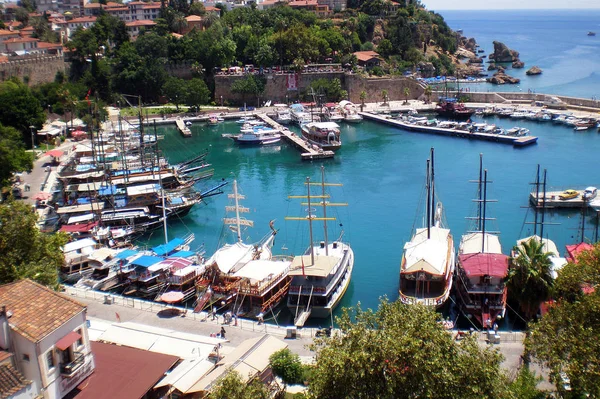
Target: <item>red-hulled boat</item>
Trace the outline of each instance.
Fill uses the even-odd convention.
[[[459,120],[464,120],[469,119],[473,115],[475,111],[471,109],[466,108],[464,104],[459,102],[454,98],[440,98],[437,106],[436,111],[439,116],[445,117],[451,119]]]

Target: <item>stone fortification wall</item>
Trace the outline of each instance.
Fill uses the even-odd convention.
[[[55,55],[38,55],[36,56],[10,57],[10,61],[4,63],[0,63],[0,81],[6,81],[12,77],[16,77],[32,86],[41,83],[53,82],[58,71],[68,74],[68,66],[65,62],[63,56]]]
[[[288,84],[288,74],[265,74],[266,80],[265,90],[261,97],[260,102],[270,100],[274,103],[284,103],[298,101],[301,93],[305,92],[313,81],[320,79],[331,80],[336,78],[340,80],[342,86],[348,93],[350,101],[360,104],[360,93],[364,90],[367,94],[366,102],[376,102],[382,100],[382,91],[387,89],[389,101],[404,100],[404,88],[409,86],[410,92],[409,100],[422,97],[424,89],[422,85],[413,79],[401,77],[385,78],[366,78],[360,75],[341,72],[325,72],[321,73],[302,73],[298,75],[297,90],[287,90]],[[215,101],[218,105],[221,100],[233,104],[243,104],[244,98],[240,94],[232,93],[230,87],[237,79],[243,79],[245,75],[216,75],[215,80]],[[245,100],[248,105],[256,106],[257,99],[246,96]]]
[[[408,87],[410,91],[409,99],[416,99],[424,97],[424,87],[417,81],[411,78],[399,77],[377,77],[365,78],[359,75],[351,74],[346,74],[346,89],[348,93],[350,101],[356,104],[360,104],[360,92],[365,91],[367,96],[365,102],[383,102],[382,91],[387,89],[388,101],[396,101],[405,100],[404,88]]]
[[[182,61],[184,62],[168,63],[166,66],[166,70],[169,75],[172,76],[183,79],[192,79],[193,77],[192,68],[193,62],[189,61]]]

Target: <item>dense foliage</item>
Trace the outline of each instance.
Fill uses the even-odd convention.
[[[102,100],[114,101],[118,94],[141,95],[144,102],[156,102],[163,96],[170,100],[168,79],[171,67],[190,66],[197,78],[202,78],[208,87],[212,87],[212,77],[221,67],[253,65],[258,69],[279,66],[302,66],[308,63],[339,63],[354,65],[357,60],[352,55],[354,51],[375,49],[388,60],[384,69],[378,67],[377,74],[400,72],[405,68],[414,66],[421,61],[432,61],[440,73],[451,70],[453,66],[444,52],[453,52],[456,47],[456,38],[440,15],[426,10],[418,4],[401,5],[397,13],[378,6],[378,1],[357,4],[357,9],[345,11],[344,18],[320,19],[312,12],[294,9],[287,6],[276,6],[263,11],[252,7],[241,7],[222,13],[221,18],[213,13],[206,14],[202,7],[191,5],[184,1],[172,2],[165,8],[153,29],[142,32],[135,41],[130,42],[123,21],[102,13],[91,29],[80,29],[74,33],[68,45],[73,54],[72,79],[84,85]],[[202,29],[193,29],[182,37],[171,33],[185,33],[188,27],[184,17],[191,14],[203,15]],[[442,50],[436,56],[425,52],[431,44]],[[208,101],[203,94],[200,99]],[[179,101],[186,102],[180,95]]]
[[[382,301],[377,311],[364,311],[359,307],[345,311],[338,321],[341,332],[323,340],[322,344],[317,346],[316,364],[310,381],[309,390],[311,397],[322,399],[332,398],[456,398],[500,398],[511,397],[507,385],[508,380],[500,368],[501,356],[494,348],[481,349],[475,340],[470,337],[457,343],[438,321],[438,315],[432,310],[420,305],[404,305],[398,301],[393,303]]]
[[[31,131],[30,126],[34,126],[35,129],[40,129],[45,119],[45,115],[40,103],[28,86],[14,78],[7,81],[0,83],[0,124],[7,126],[13,127],[21,133],[23,142],[31,144]]]
[[[211,392],[208,396],[209,399],[268,399],[271,397],[265,385],[263,385],[260,381],[255,379],[246,384],[238,373],[234,371],[230,371],[224,377],[219,380],[211,390]]]
[[[31,170],[33,166],[33,158],[31,153],[26,152],[21,135],[17,130],[11,127],[7,127],[0,124],[0,188],[8,185],[13,173],[22,171]]]
[[[586,396],[593,397],[600,397],[600,330],[600,244],[595,244],[593,250],[584,252],[578,256],[577,263],[568,263],[560,272],[555,284],[555,293],[556,301],[551,305],[548,313],[537,323],[532,326],[526,345],[533,358],[546,366],[550,371],[550,376],[564,396],[570,398],[577,398]],[[566,392],[568,385],[572,389]]]
[[[0,285],[25,278],[29,278],[41,284],[52,287],[56,287],[58,283],[58,269],[64,262],[64,257],[61,248],[67,241],[67,236],[62,233],[48,235],[40,232],[36,225],[37,215],[28,204],[18,202],[7,202],[0,205],[0,254]]]
[[[304,369],[298,355],[291,352],[289,349],[285,348],[274,353],[270,356],[269,361],[271,367],[274,375],[280,378],[287,385],[300,384],[304,382]]]

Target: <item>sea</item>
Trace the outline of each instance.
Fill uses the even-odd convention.
[[[474,11],[460,10],[438,11],[453,30],[462,30],[465,37],[473,37],[485,52],[479,55],[489,56],[494,50],[493,41],[498,41],[519,52],[521,61],[525,62],[525,68],[513,70],[508,63],[506,73],[522,80],[518,85],[469,84],[465,86],[474,91],[534,91],[538,93],[548,93],[585,98],[600,97],[600,10],[564,10],[478,10]],[[541,67],[543,74],[535,76],[528,76],[524,73],[533,66]],[[587,36],[588,32],[596,32],[598,36]],[[483,65],[487,69],[487,57]],[[489,71],[490,77],[494,71]]]
[[[345,306],[376,307],[383,296],[392,301],[398,298],[399,270],[404,244],[410,239],[413,229],[422,225],[426,164],[431,148],[435,148],[435,194],[443,204],[445,216],[457,247],[462,234],[469,230],[469,217],[475,215],[479,161],[481,153],[489,181],[487,197],[498,201],[488,203],[489,230],[499,231],[504,253],[509,254],[517,239],[532,235],[533,212],[527,203],[538,165],[547,172],[548,190],[582,189],[588,186],[600,186],[596,165],[600,151],[600,134],[595,128],[582,132],[548,122],[474,117],[475,121],[485,121],[506,128],[516,125],[530,129],[531,134],[539,137],[538,144],[517,149],[510,145],[413,133],[367,121],[341,125],[343,145],[334,159],[322,161],[301,161],[299,152],[284,142],[272,146],[243,148],[221,134],[239,132],[239,124],[227,122],[214,126],[196,122],[191,128],[194,137],[183,139],[173,126],[157,127],[161,150],[171,163],[181,162],[208,148],[208,160],[215,169],[215,177],[199,184],[198,189],[207,189],[224,179],[230,183],[224,188],[225,194],[212,197],[182,218],[169,223],[168,238],[194,233],[196,238],[192,249],[204,248],[208,257],[223,243],[236,241],[234,235],[223,223],[233,180],[237,181],[244,206],[250,209],[242,216],[254,221],[254,227],[243,229],[243,240],[249,243],[256,242],[269,233],[269,222],[273,220],[278,232],[273,250],[275,254],[299,255],[309,245],[308,222],[287,220],[286,216],[306,216],[309,210],[291,195],[305,195],[307,176],[313,182],[321,182],[321,166],[324,166],[326,182],[343,184],[326,187],[332,202],[341,202],[349,205],[330,208],[329,239],[341,237],[351,244],[355,254],[355,262],[351,285],[335,315]],[[551,11],[487,12],[441,12],[453,29],[463,29],[465,35],[474,37],[487,51],[495,39],[519,51],[526,65],[539,65],[544,71],[543,75],[526,81],[522,86],[544,92],[586,97],[599,94],[600,37],[588,37],[587,32],[598,28],[598,12]],[[596,238],[597,234],[596,216],[577,209],[552,209],[547,211],[545,233],[563,253],[566,245]],[[164,242],[162,229],[140,239],[139,245],[153,245]],[[314,241],[323,240],[322,223],[314,222]],[[508,314],[506,329],[519,316]],[[311,212],[319,212],[318,207],[311,206]],[[292,320],[278,320],[284,324]]]

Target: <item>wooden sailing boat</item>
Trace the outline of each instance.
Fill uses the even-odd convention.
[[[237,241],[233,244],[226,244],[217,250],[211,258],[206,261],[206,271],[197,283],[200,293],[196,311],[200,311],[210,302],[224,302],[231,309],[234,314],[249,317],[261,317],[274,309],[285,295],[289,287],[289,273],[291,262],[291,258],[283,256],[273,256],[271,250],[276,233],[272,220],[270,224],[271,232],[257,243],[253,244],[245,244],[242,239],[242,226],[253,227],[255,222],[242,217],[241,213],[249,213],[249,208],[240,205],[240,201],[246,198],[238,192],[237,181],[233,181],[233,193],[228,196],[235,204],[226,207],[226,211],[235,213],[235,217],[227,217],[223,220],[225,225],[230,227],[236,234]]]
[[[337,240],[329,243],[327,222],[337,220],[327,216],[327,207],[346,206],[346,203],[332,203],[327,201],[330,197],[324,189],[328,186],[341,186],[341,184],[325,183],[324,169],[321,165],[321,182],[312,183],[308,177],[306,178],[307,194],[300,196],[289,196],[289,198],[307,199],[302,205],[308,207],[308,217],[286,217],[286,220],[293,220],[308,221],[309,225],[310,244],[304,254],[294,257],[290,273],[292,280],[288,296],[287,306],[294,316],[295,326],[303,326],[309,317],[320,318],[331,317],[333,311],[340,302],[350,283],[354,262],[354,254],[349,244],[341,241],[343,232]],[[322,221],[324,229],[324,240],[315,245],[313,238],[313,225],[314,221]],[[321,205],[323,216],[318,218],[312,211],[312,205]],[[323,192],[319,195],[311,194],[312,185],[321,186]]]
[[[478,198],[473,201],[477,203],[477,216],[468,218],[475,221],[474,229],[469,231],[461,237],[455,282],[457,292],[463,311],[469,315],[474,316],[482,327],[491,328],[495,320],[504,316],[506,306],[507,292],[504,280],[508,272],[508,256],[503,254],[499,237],[499,232],[486,230],[486,222],[493,219],[487,217],[487,203],[496,201],[487,198],[487,170],[483,170],[482,156],[480,153],[480,169],[478,182]]]
[[[454,241],[449,229],[445,225],[443,218],[443,207],[441,202],[435,202],[434,170],[434,149],[431,148],[430,157],[427,161],[426,183],[425,226],[415,230],[410,241],[405,244],[400,271],[400,299],[403,303],[412,304],[419,303],[428,306],[440,307],[445,303],[449,296],[452,285],[455,261]]]

